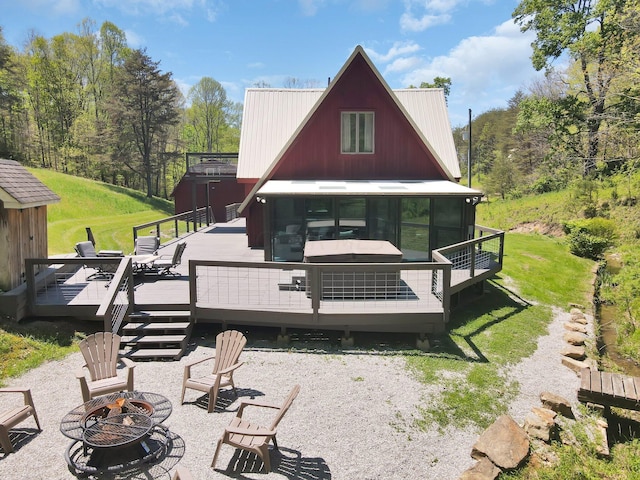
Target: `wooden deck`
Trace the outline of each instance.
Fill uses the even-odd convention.
[[[201,322],[221,322],[332,329],[430,333],[444,331],[448,317],[449,295],[492,275],[502,266],[494,262],[495,254],[485,255],[481,248],[466,245],[461,248],[450,272],[450,280],[444,264],[393,264],[398,270],[398,284],[383,291],[356,292],[352,297],[328,298],[304,283],[305,276],[315,274],[318,286],[327,281],[327,275],[353,275],[366,275],[359,268],[369,268],[367,275],[376,274],[375,265],[283,264],[264,263],[264,250],[247,248],[244,219],[237,219],[228,223],[216,224],[180,237],[187,243],[180,265],[174,269],[178,276],[139,275],[133,277],[133,310],[176,310],[191,311],[192,319]],[[65,315],[92,319],[110,291],[108,279],[91,277],[95,270],[88,265],[89,259],[73,259],[70,264],[62,257],[52,280],[37,282],[34,310],[36,315],[48,316]],[[172,255],[177,239],[162,245],[158,254]],[[473,274],[466,266],[472,256],[475,267]],[[124,293],[118,304],[129,304]],[[338,283],[345,279],[334,277]]]
[[[615,407],[633,410],[640,410],[640,378],[613,373],[591,370],[586,368],[581,371],[581,383],[578,392],[578,400],[584,403],[588,402],[609,407]]]

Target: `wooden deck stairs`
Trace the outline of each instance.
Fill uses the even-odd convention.
[[[184,354],[187,348],[193,326],[189,310],[145,310],[143,311],[135,311],[130,314],[127,323],[123,325],[121,343],[123,356],[136,360],[179,360]]]

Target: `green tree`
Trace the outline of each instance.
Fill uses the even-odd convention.
[[[511,159],[501,154],[501,152],[496,152],[492,167],[486,177],[483,185],[487,192],[492,193],[499,194],[504,200],[508,194],[515,190],[518,186],[520,174]]]
[[[421,82],[419,89],[420,88],[439,88],[443,89],[445,97],[448,101],[448,95],[449,97],[452,82],[450,77],[442,77],[438,76],[433,78],[433,82]],[[410,85],[409,88],[417,88],[413,85]]]
[[[560,0],[555,1],[531,0],[522,0],[513,13],[513,17],[523,32],[532,31],[536,33],[536,38],[532,44],[533,49],[532,62],[536,70],[549,69],[554,61],[567,52],[578,68],[581,84],[575,93],[570,94],[584,103],[586,115],[582,118],[575,118],[576,123],[584,126],[586,133],[586,151],[583,155],[583,175],[588,175],[594,172],[599,153],[600,141],[599,131],[604,120],[607,97],[612,81],[620,72],[619,54],[624,43],[624,35],[616,18],[620,15],[625,4],[625,0],[582,0],[578,1]]]
[[[8,158],[16,157],[20,148],[21,118],[20,114],[21,110],[20,80],[19,71],[17,67],[15,53],[11,47],[6,43],[0,26],[0,157]]]
[[[188,122],[192,126],[195,135],[193,148],[197,151],[210,152],[219,152],[222,134],[226,124],[226,114],[231,104],[227,99],[226,91],[219,82],[209,77],[203,77],[197,84],[190,88],[188,96],[191,105],[187,113]]]
[[[152,197],[154,190],[154,173],[158,175],[157,168],[158,158],[162,153],[157,147],[166,143],[160,141],[169,128],[179,122],[178,98],[180,98],[179,90],[171,78],[171,73],[161,73],[158,67],[159,62],[155,62],[142,50],[134,50],[124,63],[121,69],[116,70],[109,105],[109,112],[112,123],[111,137],[118,137],[118,151],[116,155],[130,170],[144,179],[147,197]],[[138,156],[128,157],[132,149],[138,152]]]

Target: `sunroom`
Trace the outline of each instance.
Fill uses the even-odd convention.
[[[303,260],[305,243],[313,241],[354,239],[363,240],[386,240],[402,251],[402,261],[431,261],[431,250],[464,241],[473,237],[475,222],[475,206],[482,196],[481,192],[447,180],[394,181],[354,180],[350,181],[270,180],[261,187],[255,199],[264,207],[265,259],[275,261],[294,262]]]

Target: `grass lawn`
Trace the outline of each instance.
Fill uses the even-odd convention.
[[[440,338],[432,352],[425,356],[418,355],[406,357],[410,367],[423,382],[444,385],[444,392],[434,403],[423,409],[423,418],[419,421],[424,427],[435,423],[441,428],[451,424],[463,427],[474,425],[479,429],[487,427],[499,415],[506,412],[509,403],[517,393],[517,383],[500,375],[503,366],[514,364],[532,355],[537,346],[537,338],[546,333],[547,326],[552,319],[552,306],[568,309],[570,303],[588,304],[594,262],[572,256],[561,240],[541,235],[507,234],[505,239],[504,269],[495,279],[487,283],[484,295],[453,310],[449,333]]]
[[[87,240],[86,227],[90,227],[94,236],[98,250],[121,250],[126,253],[133,252],[133,234],[132,227],[173,215],[173,202],[155,198],[149,199],[139,192],[81,178],[41,169],[29,169],[33,174],[61,198],[59,203],[48,206],[48,250],[50,255],[72,253],[76,242]]]

